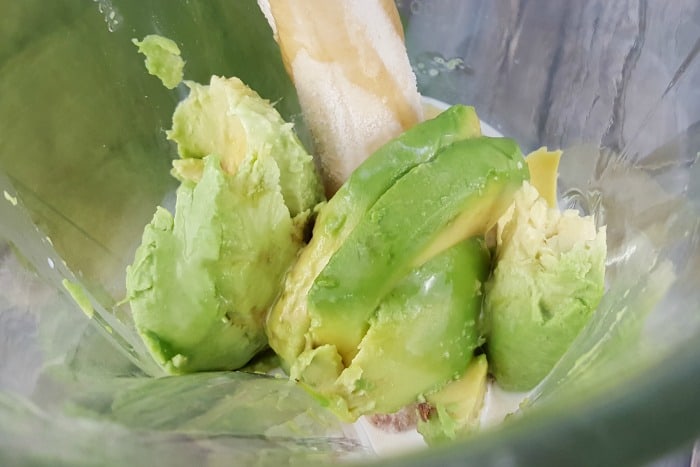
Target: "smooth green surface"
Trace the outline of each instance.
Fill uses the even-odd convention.
[[[327,208],[320,213],[317,228],[320,234],[330,235],[341,243],[350,234],[366,211],[399,179],[415,167],[433,159],[440,150],[456,141],[481,136],[479,120],[474,108],[461,105],[456,105],[447,109],[434,118],[419,124],[382,146],[363,162],[351,175],[329,202]]]
[[[384,296],[414,267],[420,265],[420,258],[438,242],[437,252],[471,236],[484,235],[510,202],[511,198],[528,174],[522,155],[514,141],[506,139],[481,137],[460,140],[439,151],[433,159],[415,167],[394,183],[362,217],[357,226],[331,257],[309,291],[308,303],[312,322],[310,330],[314,344],[334,344],[345,360],[352,358],[369,319]]]
[[[272,348],[281,355],[292,378],[300,380],[325,403],[345,419],[352,420],[365,413],[396,411],[425,391],[433,389],[461,372],[477,343],[476,322],[481,296],[481,284],[486,279],[489,257],[477,242],[458,248],[453,246],[471,233],[457,234],[443,247],[451,253],[419,265],[411,265],[395,272],[397,277],[374,303],[355,309],[342,320],[333,319],[345,310],[334,311],[328,320],[319,316],[306,294],[312,282],[319,284],[318,271],[340,251],[353,250],[358,243],[353,236],[374,226],[376,209],[418,223],[429,211],[417,205],[425,199],[435,202],[448,197],[444,194],[456,187],[474,194],[488,177],[501,175],[503,191],[514,190],[526,172],[522,158],[515,144],[483,141],[484,153],[470,152],[471,146],[453,150],[447,165],[433,163],[460,141],[479,135],[478,121],[472,108],[456,105],[434,119],[423,123],[378,150],[360,167],[320,211],[312,240],[286,278],[285,288],[267,320],[267,330]],[[451,186],[434,182],[451,167],[449,162],[458,167],[473,166],[473,170]],[[388,267],[379,255],[373,264],[345,265],[374,278]],[[462,212],[452,207],[443,217],[443,223],[433,223],[424,228],[434,238]],[[382,201],[399,183],[408,178],[403,189],[388,201]],[[380,241],[376,246],[377,252],[392,245]],[[419,187],[435,187],[427,196]],[[509,170],[518,175],[518,181],[511,181]],[[471,181],[475,174],[483,175],[483,179]],[[409,188],[420,180],[418,189]],[[483,205],[490,208],[492,198]],[[441,266],[445,268],[444,274],[437,271]],[[436,354],[431,348],[444,349]],[[394,203],[400,197],[403,204]],[[344,300],[352,297],[340,294]]]
[[[315,279],[335,251],[339,248],[354,229],[362,217],[389,187],[413,168],[432,159],[439,150],[455,141],[480,135],[479,120],[473,108],[457,105],[448,109],[433,119],[424,122],[384,145],[360,165],[327,204],[320,209],[314,228],[312,239],[287,277],[280,298],[272,309],[267,321],[267,332],[271,347],[280,355],[285,366],[289,367],[303,349],[310,321],[307,311],[307,294]],[[346,329],[342,332],[352,331],[356,334],[359,330]]]
[[[482,286],[489,274],[490,255],[482,240],[474,238],[459,243],[436,256],[423,265],[409,272],[386,296],[368,319],[367,328],[352,360],[344,365],[336,347],[331,344],[304,351],[292,365],[291,376],[303,382],[332,410],[345,419],[354,420],[360,415],[372,413],[393,413],[414,402],[425,393],[436,389],[462,374],[479,342],[477,322],[482,300]]]

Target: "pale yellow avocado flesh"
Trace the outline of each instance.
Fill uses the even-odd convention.
[[[530,173],[530,183],[547,202],[548,206],[552,208],[557,207],[557,186],[558,168],[562,151],[549,151],[546,147],[542,147],[528,154],[525,159]]]

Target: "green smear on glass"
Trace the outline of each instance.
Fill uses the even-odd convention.
[[[87,293],[83,287],[78,283],[73,282],[67,279],[63,279],[62,284],[71,296],[88,318],[92,319],[95,312],[90,300],[87,295]]]
[[[182,81],[185,62],[180,56],[180,49],[173,40],[154,34],[146,36],[141,42],[134,38],[132,41],[138,48],[139,52],[146,56],[145,63],[147,69],[150,74],[158,77],[166,88],[173,89]]]

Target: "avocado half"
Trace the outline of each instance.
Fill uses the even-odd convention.
[[[391,413],[463,374],[479,341],[476,323],[482,299],[482,285],[489,275],[490,255],[482,239],[511,202],[513,194],[528,177],[528,169],[517,145],[510,139],[480,137],[478,117],[472,108],[455,105],[433,119],[420,124],[383,146],[362,164],[319,213],[311,241],[287,275],[280,295],[268,316],[266,326],[269,344],[280,356],[286,370],[340,416],[348,421],[369,413]]]

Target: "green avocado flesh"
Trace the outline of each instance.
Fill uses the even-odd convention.
[[[329,201],[327,206],[319,215],[315,229],[315,234],[329,236],[337,240],[336,246],[343,242],[369,208],[399,179],[416,166],[432,160],[440,150],[456,141],[481,136],[479,119],[473,108],[461,105],[454,105],[434,118],[418,124],[401,135],[385,144],[360,165]]]
[[[357,354],[346,368],[334,346],[325,345],[303,352],[292,365],[291,375],[304,383],[321,401],[344,419],[352,420],[365,413],[391,413],[415,401],[418,395],[434,389],[445,381],[460,375],[467,365],[478,342],[476,324],[482,301],[482,285],[488,276],[490,264],[490,255],[482,239],[474,238],[459,243],[442,252],[423,265],[411,271],[386,295],[369,320],[368,328],[359,345]]]
[[[487,284],[484,311],[487,348],[491,370],[500,386],[506,390],[523,391],[531,389],[542,380],[569,347],[595,310],[603,294],[606,250],[605,229],[596,229],[593,217],[580,217],[576,211],[559,211],[548,207],[546,201],[527,183],[516,195],[514,203],[499,221],[495,269]]]
[[[482,301],[481,285],[487,278],[490,262],[482,237],[512,200],[512,195],[529,175],[518,147],[509,139],[474,137],[450,142],[420,163],[410,162],[406,169],[392,172],[394,179],[382,184],[374,203],[330,202],[322,208],[311,240],[287,276],[283,290],[266,323],[270,346],[281,356],[285,369],[345,420],[353,420],[364,413],[390,413],[414,401],[423,392],[434,389],[463,373],[479,340],[475,323]],[[334,230],[321,220],[341,217],[345,220]],[[359,194],[365,193],[356,172],[350,180]],[[365,164],[375,164],[387,154],[377,151]],[[460,284],[455,289],[436,286],[442,283]],[[343,186],[338,193],[352,193]],[[346,212],[356,205],[359,212]],[[441,134],[436,125],[434,135]],[[333,212],[341,207],[345,212]]]
[[[179,159],[173,161],[172,175],[180,181],[174,214],[160,207],[146,227],[132,265],[127,268],[126,287],[137,331],[156,361],[169,373],[240,369],[269,344],[277,356],[250,364],[248,370],[265,371],[278,360],[285,371],[342,419],[350,422],[365,414],[389,414],[419,402],[419,431],[430,445],[467,435],[477,427],[490,372],[504,390],[530,390],[550,371],[591,316],[602,295],[606,249],[604,229],[597,230],[592,219],[551,208],[536,190],[542,189],[553,203],[557,166],[541,155],[529,159],[538,188],[529,185],[529,167],[513,139],[482,137],[475,109],[457,104],[386,143],[358,167],[332,198],[324,203],[323,187],[311,155],[303,148],[291,124],[285,122],[272,105],[238,79],[213,76],[207,85],[184,81],[190,95],[177,106],[167,138],[176,143]],[[158,35],[134,42],[145,56],[147,69],[171,89],[182,83],[184,62],[176,43]],[[495,232],[495,247],[489,249],[484,239]],[[485,342],[486,355],[474,356],[474,350]],[[313,233],[308,245],[303,244],[313,221]]]
[[[173,174],[181,180],[198,181],[203,165],[201,158],[214,153],[221,159],[222,168],[233,174],[246,160],[255,155],[272,158],[280,173],[279,182],[280,190],[291,215],[295,216],[315,206],[323,197],[322,186],[311,155],[307,153],[294,132],[292,124],[285,122],[273,106],[237,78],[224,78],[213,76],[208,85],[185,81],[190,90],[188,98],[180,103],[173,114],[173,127],[168,133],[168,138],[176,142],[181,159],[174,161]]]
[[[472,359],[463,375],[436,391],[425,396],[426,401],[420,404],[417,429],[428,445],[435,445],[466,436],[478,428],[481,409],[483,405],[487,387],[488,364],[485,355],[482,354]]]
[[[148,35],[141,41],[134,39],[132,41],[138,48],[140,53],[146,56],[145,64],[149,73],[159,78],[164,86],[169,89],[173,89],[182,81],[183,77],[184,62],[180,56],[180,50],[176,43],[170,39],[157,35]]]
[[[479,137],[456,142],[439,151],[433,159],[415,167],[394,183],[362,217],[356,227],[329,260],[325,267],[316,278],[308,294],[308,305],[311,322],[310,332],[315,345],[334,344],[346,363],[353,358],[371,315],[381,300],[413,267],[418,266],[435,254],[466,238],[485,234],[510,203],[513,194],[528,175],[518,146],[509,139]]]
[[[192,93],[175,110],[173,130],[168,134],[192,163],[186,166],[173,164],[182,184],[178,189],[174,216],[160,207],[146,229],[132,265],[127,268],[126,287],[137,329],[153,356],[170,373],[240,368],[267,344],[263,327],[264,317],[278,292],[283,276],[294,260],[303,242],[303,233],[315,205],[322,200],[321,184],[311,157],[294,136],[291,126],[285,123],[270,104],[234,78],[227,80],[213,77],[210,87],[189,83]]]
[[[306,310],[306,296],[314,280],[333,254],[351,233],[365,213],[395,181],[404,175],[414,167],[432,159],[439,150],[455,141],[480,135],[479,120],[473,108],[457,105],[448,109],[433,119],[420,123],[380,148],[358,167],[338,191],[319,212],[309,245],[303,249],[298,260],[287,276],[280,295],[267,320],[267,332],[271,347],[281,356],[284,368],[288,366],[301,352],[305,346],[305,334],[308,330],[310,318]]]

